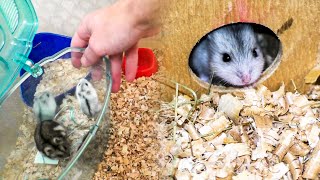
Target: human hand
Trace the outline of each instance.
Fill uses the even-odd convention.
[[[111,73],[113,82],[112,87],[112,92],[116,92],[120,89],[121,79],[121,68],[123,51],[125,54],[127,59],[126,64],[126,80],[130,82],[134,80],[136,75],[138,59],[138,43],[141,38],[152,36],[158,33],[160,31],[158,24],[154,23],[154,16],[150,16],[158,11],[153,11],[157,6],[157,1],[152,2],[154,0],[123,0],[109,7],[102,8],[87,15],[83,20],[72,39],[71,46],[76,47],[86,48],[84,53],[81,58],[77,57],[72,57],[72,65],[77,68],[93,66],[92,75],[94,80],[102,77],[102,69],[99,65],[103,56],[108,55],[111,62]],[[145,2],[146,1],[150,2],[148,7]]]

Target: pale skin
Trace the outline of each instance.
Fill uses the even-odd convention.
[[[112,92],[119,92],[121,81],[121,72],[122,56],[124,51],[127,58],[125,76],[127,81],[132,82],[135,78],[137,70],[138,56],[138,47],[137,45],[140,39],[156,35],[160,30],[159,16],[160,12],[160,0],[118,0],[115,4],[95,11],[87,15],[83,20],[77,30],[72,39],[71,46],[76,47],[87,48],[81,58],[72,57],[72,65],[77,68],[92,66],[93,72],[92,70],[93,79],[98,79],[102,77],[101,68],[99,65],[103,56],[108,55],[111,62],[111,73],[113,82],[112,87]]]

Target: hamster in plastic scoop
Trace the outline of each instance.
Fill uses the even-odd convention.
[[[247,24],[237,24],[223,27],[210,33],[201,41],[196,45],[191,54],[189,62],[189,65],[193,71],[201,80],[217,85],[232,86],[241,87],[248,86],[256,82],[263,72],[265,64],[265,59],[257,41],[257,37],[252,27]],[[211,81],[211,77],[213,77],[212,83]]]
[[[52,120],[56,114],[57,110],[57,105],[54,96],[49,92],[47,91],[35,96],[33,106],[33,111],[38,120],[42,121],[45,120]]]
[[[65,128],[58,123],[52,120],[46,120],[38,122],[38,123],[35,130],[34,137],[37,149],[41,152],[48,157],[52,159],[62,159],[66,158],[70,156],[70,145],[68,141],[66,136],[67,134]]]
[[[100,102],[99,104],[98,96],[96,91],[92,85],[89,81],[85,79],[81,79],[77,85],[76,90],[76,96],[80,105],[80,107],[83,113],[91,117],[95,115],[100,111],[101,107]]]
[[[34,98],[33,110],[38,120],[38,122],[34,134],[34,139],[38,150],[48,157],[54,159],[61,159],[70,156],[69,149],[70,145],[69,144],[66,137],[66,130],[57,122],[53,121],[56,114],[57,109],[57,105],[53,95],[49,92],[43,92]]]

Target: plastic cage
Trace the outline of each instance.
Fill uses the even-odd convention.
[[[32,62],[27,59],[32,47],[32,43],[33,39],[38,27],[38,20],[36,14],[30,0],[1,0],[0,3],[0,85],[0,106],[3,97],[7,91],[14,82],[19,73],[18,73],[21,68],[24,68],[31,71],[30,67]]]

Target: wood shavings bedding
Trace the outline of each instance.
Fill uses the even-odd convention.
[[[7,159],[7,163],[4,169],[1,173],[2,177],[6,179],[30,179],[47,178],[54,179],[58,177],[68,162],[77,151],[90,129],[95,123],[95,119],[88,117],[81,112],[78,102],[75,96],[67,95],[60,106],[63,110],[55,120],[67,128],[67,134],[68,138],[71,142],[71,156],[67,159],[59,161],[59,165],[35,164],[34,161],[37,151],[34,140],[34,132],[36,124],[36,119],[31,108],[26,108],[25,113],[20,128],[19,136],[16,144],[16,148]],[[88,71],[84,69],[79,70],[73,67],[70,60],[57,60],[45,66],[45,72],[40,83],[37,87],[37,94],[48,90],[54,94],[57,95],[66,91],[77,85],[80,79],[85,77]],[[91,149],[85,151],[82,157],[69,174],[69,178],[80,172],[86,172],[90,178],[94,172],[95,168],[101,157],[98,155],[104,151],[106,146],[104,144],[107,140],[107,125],[103,122],[99,131],[90,145]],[[96,90],[101,104],[104,100],[106,88],[106,80],[105,77],[103,79],[92,83]],[[96,148],[97,144],[102,144],[97,147]],[[100,133],[102,129],[104,132]]]
[[[156,79],[160,77],[160,74],[156,74],[151,77],[141,77],[131,83],[123,81],[119,92],[111,95],[110,114],[110,137],[108,143],[108,147],[104,154],[103,161],[99,164],[98,169],[93,179],[97,180],[104,179],[137,179],[141,180],[148,179],[161,179],[161,163],[159,155],[160,148],[162,127],[159,127],[158,121],[159,119],[159,114],[161,89],[160,84]],[[156,49],[154,52],[159,63],[161,63],[163,56],[162,52]]]
[[[203,95],[198,99],[196,109],[194,109],[194,101],[189,97],[182,95],[176,97],[169,103],[161,103],[160,121],[163,129],[161,152],[164,158],[162,175],[164,180],[173,177],[179,179],[252,179],[315,179],[320,178],[320,143],[319,138],[320,134],[319,87],[314,87],[308,96],[297,92],[286,92],[283,84],[278,91],[272,92],[263,86],[240,93],[219,95],[215,93],[208,95]]]
[[[158,179],[161,170],[158,163],[159,142],[157,136],[157,122],[158,116],[156,112],[159,110],[159,104],[160,94],[159,83],[153,79],[154,77],[150,78],[139,78],[132,83],[122,82],[121,90],[117,94],[112,94],[111,98],[110,135],[107,152],[106,150],[104,160],[99,165],[98,170],[93,179]]]

